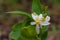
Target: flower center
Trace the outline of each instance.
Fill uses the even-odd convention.
[[[38,19],[37,18],[35,22],[37,23],[35,24],[40,24],[40,20]]]
[[[42,17],[42,20],[38,19],[38,16],[35,21],[37,25],[39,25],[41,21],[42,23],[45,19],[46,18]]]

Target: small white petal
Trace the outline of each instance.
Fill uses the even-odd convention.
[[[43,22],[39,25],[45,26],[51,24],[49,22],[45,21],[46,22]]]
[[[50,21],[50,17],[48,15],[45,19],[45,21]]]
[[[37,24],[34,22],[29,23],[32,25],[33,25]]]
[[[39,16],[40,21],[41,20],[43,15],[41,13]]]
[[[40,30],[40,29],[39,25],[36,25],[36,31],[38,35]]]
[[[32,17],[35,21],[37,16],[37,15],[32,14]]]

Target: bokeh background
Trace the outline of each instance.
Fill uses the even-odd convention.
[[[31,13],[32,0],[0,0],[0,40],[12,40],[10,36],[9,38],[9,34],[11,31],[11,29],[14,24],[19,22],[25,19],[23,18],[25,17],[20,16],[22,15],[17,15],[9,14],[5,13],[5,12],[18,10],[23,11],[30,13]],[[60,40],[60,0],[40,0],[40,2],[44,5],[48,6],[48,14],[51,18],[50,22],[52,23],[50,24],[48,29],[49,29],[47,40]]]

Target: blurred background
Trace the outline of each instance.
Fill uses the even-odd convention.
[[[24,17],[20,16],[20,15],[6,14],[5,12],[17,10],[25,11],[26,12],[31,13],[32,0],[0,0],[0,40],[12,40],[9,36],[9,34],[11,31],[12,26],[16,23],[20,22],[20,21],[24,20]],[[60,0],[40,0],[40,2],[44,5],[48,6],[48,11],[47,11],[49,16],[51,17],[51,21],[50,19],[51,24],[50,24],[48,29],[49,29],[47,40],[60,40]]]

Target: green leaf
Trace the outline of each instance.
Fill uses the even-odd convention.
[[[20,30],[22,26],[23,28],[22,23],[18,23],[14,25],[10,34],[11,38],[15,40],[19,39],[20,37]]]
[[[48,33],[48,28],[49,27],[46,26],[42,27],[42,31],[41,40],[46,40]]]
[[[17,14],[28,17],[29,18],[31,18],[31,15],[28,13],[21,11],[9,11],[11,12],[7,12],[5,13]]]
[[[11,38],[15,40],[16,40],[20,37],[19,32],[19,31],[14,32],[13,30],[10,34]]]
[[[46,31],[42,34],[42,35],[41,39],[44,40],[46,40],[48,34],[48,30]]]
[[[32,20],[33,19],[27,18],[22,22],[24,22],[24,26],[32,25],[30,24]]]
[[[38,14],[42,13],[41,12],[41,5],[40,0],[33,0],[32,5],[32,12],[36,12]]]
[[[20,30],[17,28],[21,27],[20,28],[24,25],[23,24],[21,21],[20,23],[18,23],[14,25],[13,24],[12,31]]]
[[[21,30],[21,39],[24,40],[38,40],[40,38],[36,37],[37,36],[36,31],[36,30],[35,26],[26,26],[28,27],[23,27]]]

